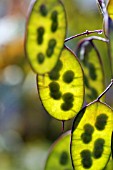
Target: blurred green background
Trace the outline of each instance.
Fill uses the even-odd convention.
[[[50,145],[61,135],[62,131],[62,123],[50,117],[44,110],[42,106],[38,95],[36,81],[36,76],[31,69],[26,58],[24,54],[24,45],[25,25],[28,7],[30,3],[30,0],[0,0],[0,170],[43,170],[45,162],[48,152]],[[62,0],[66,9],[68,26],[67,31],[67,37],[76,34],[89,30],[102,29],[102,16],[100,13],[96,4],[96,0]],[[102,57],[105,70],[106,84],[109,83],[110,79],[109,63],[107,53],[107,49],[105,43],[101,42],[95,42],[100,50]],[[82,38],[78,38],[67,43],[66,43],[72,50],[76,50],[76,44]],[[107,103],[112,107],[112,100],[111,89],[107,96]],[[72,124],[72,120],[65,123],[65,131],[71,128]]]

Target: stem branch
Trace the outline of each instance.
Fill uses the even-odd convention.
[[[98,36],[92,36],[90,37],[85,38],[82,40],[86,41],[99,40],[100,41],[107,42],[108,44],[109,40]]]
[[[100,94],[100,96],[95,100],[99,101],[100,99],[100,97],[101,99],[103,95],[110,89],[113,84],[113,79],[111,79],[111,82],[103,92],[104,93]]]
[[[66,38],[64,42],[66,42],[75,38],[80,37],[78,36],[88,35],[94,33],[98,33],[99,34],[103,33],[103,30],[101,29],[99,30],[90,31],[86,30],[85,32],[78,34],[75,35],[68,38]]]
[[[107,11],[106,10],[106,6],[104,0],[97,0],[97,2],[104,17],[106,15]]]

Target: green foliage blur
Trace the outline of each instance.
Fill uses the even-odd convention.
[[[49,147],[62,133],[62,123],[50,117],[43,108],[40,101],[37,89],[36,80],[35,74],[34,74],[29,65],[24,53],[24,46],[25,26],[28,7],[30,3],[30,0],[1,0],[0,3],[0,170],[43,170]],[[68,26],[67,33],[67,37],[83,32],[87,30],[94,30],[102,28],[102,17],[94,0],[87,0],[84,5],[84,0],[81,1],[81,5],[79,0],[61,0],[64,4],[67,15],[67,20]],[[102,42],[96,42],[101,53],[105,70],[106,80],[106,85],[110,77],[109,65],[108,60],[107,53],[107,49],[106,45]],[[75,51],[76,45],[81,38],[76,39],[68,42],[67,44],[71,49]],[[65,131],[71,128],[72,124],[72,120],[65,123]],[[107,103],[112,106],[110,93],[109,91]]]

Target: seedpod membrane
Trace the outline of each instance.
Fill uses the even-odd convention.
[[[45,168],[45,170],[64,170],[64,169],[68,170],[72,170],[72,166],[70,154],[70,143],[71,135],[71,131],[69,131],[59,137],[52,146],[48,155],[48,157],[46,161]]]
[[[77,48],[77,54],[80,59],[82,67],[83,67],[84,73],[85,90],[86,102],[88,102],[88,103],[94,100],[98,97],[100,93],[102,93],[105,88],[105,83],[104,76],[103,65],[101,59],[101,57],[97,48],[94,43],[87,40],[87,38],[84,38],[79,44]],[[95,37],[96,39],[96,36]],[[97,88],[98,87],[100,88]]]
[[[26,30],[25,47],[26,55],[31,66],[34,71],[39,74],[43,74],[49,72],[53,69],[57,62],[61,52],[64,45],[64,41],[66,33],[66,19],[65,12],[64,8],[62,4],[59,0],[36,0],[31,4],[30,8],[26,26]]]
[[[77,117],[75,119],[73,124],[71,142],[71,155],[74,169],[79,170],[86,170],[84,169],[93,170],[103,170],[106,166],[109,160],[111,153],[111,139],[113,127],[113,111],[110,107],[103,103],[99,101],[97,101],[90,104],[84,108],[79,112]]]
[[[48,74],[44,74],[43,76],[39,75],[37,75],[37,81],[40,98],[44,107],[50,115],[59,120],[67,120],[73,118],[79,111],[82,107],[84,95],[83,73],[81,66],[78,60],[74,54],[67,48],[65,47],[62,52],[61,56],[57,63],[57,64],[53,70]]]
[[[108,29],[108,34],[109,42],[108,47],[110,58],[111,62],[110,60],[112,69],[113,72],[113,0],[109,0],[107,6],[108,17],[108,21],[104,20],[105,23],[108,22],[107,24],[108,28],[104,27],[106,28],[104,28],[106,32]]]

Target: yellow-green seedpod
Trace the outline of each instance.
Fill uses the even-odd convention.
[[[107,24],[108,28],[105,27],[105,30],[108,29],[108,33],[109,43],[108,45],[109,55],[111,62],[110,60],[112,69],[112,75],[113,73],[113,0],[109,0],[107,5],[108,19],[108,23]],[[112,76],[113,78],[113,75]]]
[[[84,97],[84,89],[83,76],[83,72],[80,64],[78,60],[74,54],[68,49],[65,47],[62,52],[61,56],[55,68],[48,74],[42,75],[38,75],[37,77],[37,81],[39,93],[42,103],[45,108],[50,115],[59,120],[68,120],[72,118],[78,113],[82,106]]]
[[[103,66],[99,53],[99,52],[96,47],[93,42],[93,45],[92,42],[88,41],[85,39],[84,39],[79,46],[78,51],[77,49],[78,56],[80,59],[84,72],[85,91],[86,101],[88,103],[96,99],[99,95],[99,94],[103,92],[105,88],[105,79],[104,75]]]
[[[75,170],[87,170],[85,169],[92,170],[100,170],[104,169],[108,162],[110,158],[111,152],[111,137],[113,128],[113,110],[108,106],[106,104],[99,101],[97,101],[90,104],[81,110],[78,115],[75,119],[73,125],[72,131],[71,146],[71,155],[73,163],[73,166]]]
[[[70,148],[71,132],[69,131],[67,132],[61,136],[59,138],[52,146],[48,155],[48,156],[45,166],[45,170],[71,170],[73,169],[72,166],[70,154]]]
[[[26,28],[25,48],[25,49],[29,62],[32,68],[35,72],[39,74],[43,74],[49,72],[53,69],[57,62],[61,52],[64,45],[64,41],[66,34],[66,19],[65,12],[64,8],[62,4],[59,0],[35,0],[31,6],[31,7],[27,21]]]
[[[109,17],[113,20],[113,0],[109,0],[107,5],[107,9]]]
[[[113,168],[113,159],[111,157],[105,169],[106,170],[112,170]]]

